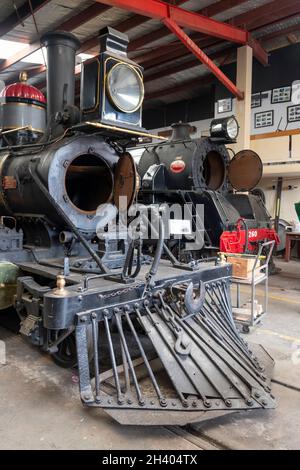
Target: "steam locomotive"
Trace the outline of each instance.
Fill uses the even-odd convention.
[[[179,241],[172,239],[169,243],[172,250],[183,259],[204,258],[219,251],[227,253],[256,253],[261,242],[274,240],[278,244],[279,239],[261,197],[251,193],[261,179],[263,166],[260,158],[253,150],[242,150],[231,158],[225,144],[235,143],[238,133],[238,122],[232,117],[221,119],[214,119],[211,124],[210,136],[193,139],[189,136],[193,128],[187,123],[176,123],[172,125],[172,134],[169,141],[146,147],[139,161],[138,170],[141,179],[140,200],[146,203],[158,203],[166,202],[170,205],[177,204],[190,206],[189,224],[198,222],[198,230],[203,230],[203,239],[201,244],[191,244],[189,238],[184,238]],[[203,205],[203,213],[197,214],[196,205]],[[189,226],[188,232],[196,231],[196,227]]]
[[[41,40],[47,51],[47,102],[42,92],[27,84],[24,74],[20,83],[7,86],[1,93],[0,120],[1,135],[0,164],[0,251],[1,309],[13,305],[20,320],[20,334],[28,341],[49,353],[58,364],[64,367],[77,367],[81,400],[85,406],[100,407],[122,424],[186,424],[206,418],[214,411],[213,416],[238,410],[272,408],[276,405],[269,386],[274,362],[262,347],[250,348],[240,336],[232,319],[230,296],[231,266],[225,263],[184,262],[176,257],[165,242],[165,229],[160,213],[156,212],[157,228],[151,256],[145,255],[141,238],[131,236],[129,231],[132,215],[124,222],[130,209],[135,206],[138,179],[133,158],[127,150],[149,134],[142,126],[141,117],[144,92],[142,68],[127,57],[128,36],[106,27],[100,34],[100,54],[82,64],[80,110],[74,104],[74,76],[75,54],[79,44],[75,36],[64,32],[46,33]],[[138,223],[138,227],[151,222],[146,214]]]

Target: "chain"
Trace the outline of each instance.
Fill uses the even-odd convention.
[[[123,289],[121,289],[117,291],[111,292],[113,293],[103,295],[102,297],[103,299],[112,298],[118,296],[122,294],[126,294],[130,292],[135,290],[138,286],[139,285],[137,285]]]

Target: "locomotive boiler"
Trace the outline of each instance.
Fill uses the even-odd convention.
[[[172,134],[169,141],[147,146],[139,161],[138,169],[141,179],[140,200],[146,203],[161,203],[190,205],[191,220],[194,224],[201,216],[204,222],[198,224],[198,230],[203,230],[203,242],[201,246],[184,238],[179,242],[170,238],[170,247],[184,259],[206,257],[219,251],[230,253],[257,253],[259,244],[267,240],[279,241],[277,234],[272,225],[271,218],[261,198],[251,193],[261,179],[263,166],[260,158],[253,150],[243,150],[231,157],[225,145],[234,142],[238,132],[238,124],[235,118],[232,116],[225,119],[216,119],[211,122],[211,136],[193,139],[189,136],[192,128],[189,124],[180,122],[172,125]],[[203,213],[197,215],[197,205],[203,206]],[[197,228],[195,226],[190,229],[195,232]]]
[[[240,336],[232,319],[230,296],[231,266],[214,261],[210,263],[182,262],[169,249],[161,216],[156,211],[157,228],[151,256],[143,252],[143,245],[138,229],[135,237],[131,236],[132,213],[126,220],[128,210],[135,206],[138,179],[133,158],[127,150],[148,134],[142,126],[141,116],[144,93],[142,68],[127,57],[128,36],[106,27],[100,34],[100,54],[82,64],[80,109],[74,105],[74,76],[75,54],[79,44],[75,36],[64,32],[47,33],[41,39],[47,50],[47,99],[35,88],[24,83],[6,86],[1,95],[0,202],[0,246],[1,308],[13,305],[20,321],[19,331],[23,338],[50,354],[56,363],[64,367],[77,367],[80,395],[83,405],[102,408],[121,423],[134,424],[184,424],[236,410],[273,408],[275,404],[270,387],[273,361],[261,347],[250,348]],[[147,222],[153,227],[147,216],[134,223],[140,227]],[[179,155],[175,148],[173,161]]]

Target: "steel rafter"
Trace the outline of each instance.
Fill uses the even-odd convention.
[[[130,9],[137,13],[160,19],[169,30],[179,38],[186,48],[192,52],[198,60],[202,62],[218,79],[234,96],[241,100],[244,98],[244,94],[236,86],[221,70],[197,45],[183,30],[180,26],[184,27],[206,34],[211,35],[234,42],[245,44],[249,43],[250,39],[256,51],[260,48],[263,51],[262,47],[257,48],[256,41],[251,38],[248,32],[227,24],[221,23],[196,13],[155,0],[150,0],[142,3],[135,0],[104,0],[107,5]]]
[[[149,0],[141,2],[140,0],[94,0],[97,2],[124,9],[146,16],[164,21],[167,18],[174,21],[180,26],[209,35],[240,44],[246,44],[251,43],[255,57],[265,65],[268,63],[268,55],[258,42],[251,38],[250,34],[244,30],[228,24],[220,22],[194,12],[188,11],[182,8],[168,4],[159,0]]]
[[[251,32],[251,34],[259,28],[266,25],[273,24],[274,20],[280,21],[291,18],[294,15],[300,13],[300,5],[299,0],[287,0],[283,4],[282,0],[272,0],[270,2],[245,13],[234,16],[229,20],[232,25],[244,28]],[[159,62],[151,59],[159,58],[164,62],[186,56],[186,50],[187,49],[178,44],[178,40],[163,46],[159,50],[160,54],[155,50],[143,54],[134,58],[146,68],[156,66]],[[200,47],[207,47],[207,37],[196,32],[189,36],[195,41],[201,40]],[[219,41],[209,38],[211,43],[210,45],[221,43]],[[150,39],[144,45],[150,43]]]
[[[221,70],[189,37],[176,23],[173,19],[165,18],[164,23],[181,41],[205,66],[209,69],[228,90],[241,101],[244,97],[244,93],[237,88],[236,86]]]
[[[220,0],[202,9],[196,11],[196,13],[211,17],[224,12],[232,8],[237,5],[240,5],[247,2],[249,0]],[[130,42],[128,49],[130,51],[134,51],[156,40],[161,39],[169,35],[170,31],[164,27],[162,27],[155,30],[145,34],[141,36]]]

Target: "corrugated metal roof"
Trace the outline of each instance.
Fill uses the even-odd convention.
[[[241,14],[247,13],[248,11],[253,10],[261,6],[270,2],[272,0],[250,0],[246,2],[242,2],[241,4],[229,9],[222,13],[220,13],[214,16],[214,20],[215,19],[219,21],[226,21],[231,18]]]
[[[72,31],[82,42],[92,36],[96,36],[103,27],[112,25],[122,21],[133,14],[125,10],[121,10],[116,8],[111,8],[79,27]]]
[[[94,3],[93,0],[81,1],[83,0],[52,0],[36,12],[34,16],[40,33],[43,33],[56,28],[60,24],[72,16],[74,12],[79,13],[88,6]],[[28,42],[33,42],[36,40],[37,36],[36,30],[32,16],[30,16],[20,25],[4,36],[3,39],[15,41],[22,40]],[[2,1],[1,6],[2,8]]]
[[[12,0],[1,0],[1,8],[0,21],[4,21],[7,17],[15,11],[14,5],[14,3],[17,8],[24,4],[26,0],[15,0],[13,3]]]
[[[279,22],[275,24],[271,24],[259,29],[252,34],[256,38],[260,38],[267,34],[282,30],[286,28],[298,25],[299,25],[300,28],[300,14],[295,16],[284,21]]]

